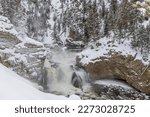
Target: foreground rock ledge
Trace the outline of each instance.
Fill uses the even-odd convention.
[[[107,79],[120,79],[126,81],[127,83],[135,88],[140,91],[145,93],[150,94],[150,66],[147,66],[142,63],[143,62],[139,60],[135,60],[135,57],[134,57],[130,55],[126,57],[127,56],[116,54],[115,54],[110,57],[111,58],[101,57],[95,60],[98,62],[86,64],[82,64],[81,61],[82,58],[79,58],[77,55],[76,62],[77,66],[83,67],[89,74],[89,75],[92,80]]]

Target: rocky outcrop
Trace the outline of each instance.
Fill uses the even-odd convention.
[[[126,56],[118,54],[115,54],[110,57],[101,57],[95,60],[96,62],[91,63],[84,65],[81,63],[80,62],[81,59],[77,57],[77,65],[84,67],[85,69],[89,74],[90,78],[94,80],[105,79],[121,79],[125,81],[130,85],[139,90],[148,94],[150,94],[150,66],[147,66],[143,64],[140,60],[135,60],[135,57],[128,55],[130,56]]]
[[[5,25],[0,25],[0,63],[1,63],[7,67],[10,68],[20,75],[24,77],[38,82],[42,81],[43,69],[44,62],[46,54],[46,50],[43,44],[34,40],[31,39],[23,34],[18,34],[14,27],[6,17],[0,16],[0,24],[4,24]]]
[[[82,41],[74,41],[70,39],[67,39],[66,42],[66,47],[69,49],[82,49],[86,46],[85,45]]]
[[[126,89],[120,86],[109,86],[97,84],[92,84],[93,88],[94,91],[96,91],[94,92],[98,94],[98,96],[103,97],[105,97],[105,99],[116,100],[132,100],[130,99],[135,100],[149,100],[150,98],[150,96],[147,95],[138,91],[135,89]]]
[[[8,63],[11,64],[12,66],[14,71],[15,71],[20,75],[35,81],[42,80],[42,74],[43,76],[42,72],[45,58],[45,53],[46,51],[44,47],[42,46],[37,45],[29,43],[25,43],[24,46],[25,47],[16,46],[14,53],[14,60],[12,60],[8,58]],[[17,54],[18,55],[20,56],[18,60]],[[15,67],[13,63],[12,65],[11,63],[12,63],[15,62]]]

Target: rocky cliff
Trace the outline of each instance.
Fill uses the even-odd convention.
[[[104,38],[101,38],[98,42],[91,44],[87,49],[83,51],[77,56],[76,61],[77,65],[84,68],[89,74],[89,75],[92,80],[109,79],[120,79],[127,82],[129,84],[135,88],[143,92],[150,94],[150,71],[149,60],[150,58],[144,60],[140,53],[135,50],[132,49],[130,45],[130,41],[125,39],[124,44],[119,44],[112,39],[113,38],[108,39]]]
[[[0,62],[6,66],[6,67],[10,68],[18,73],[19,75],[24,76],[24,77],[34,81],[42,80],[42,72],[44,61],[46,54],[46,50],[43,44],[31,39],[24,34],[19,34],[15,29],[13,24],[11,24],[9,19],[3,16],[0,16]]]

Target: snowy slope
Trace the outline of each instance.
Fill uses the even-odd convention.
[[[135,56],[136,54],[136,58],[135,59],[141,60],[144,64],[148,64],[150,62],[148,61],[144,61],[141,52],[136,50],[132,48],[131,44],[131,40],[129,39],[120,39],[120,43],[119,40],[116,40],[112,38],[115,36],[111,35],[111,36],[107,38],[105,37],[100,39],[96,42],[91,42],[89,46],[90,47],[88,47],[80,53],[78,55],[79,58],[81,58],[81,63],[84,65],[90,63],[94,63],[100,60],[97,58],[104,57],[108,58],[112,56],[111,55],[110,53],[118,53],[122,55],[128,56],[129,55]],[[150,55],[148,59],[149,61],[150,57]]]
[[[12,71],[5,67],[1,64],[0,65],[0,99],[9,99],[14,100],[18,99],[25,100],[31,99],[29,100],[53,100],[76,99],[80,99],[76,96],[72,96],[69,98],[68,98],[61,96],[57,96],[52,94],[46,93],[44,93],[36,89],[33,85],[33,84],[21,77],[16,74]]]

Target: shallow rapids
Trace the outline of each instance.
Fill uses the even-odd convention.
[[[138,91],[134,89],[126,83],[118,80],[110,79],[101,80],[95,81],[90,80],[87,73],[81,68],[75,66],[76,62],[76,56],[79,52],[70,51],[65,49],[59,48],[54,48],[56,49],[51,49],[51,56],[50,56],[46,58],[44,66],[47,72],[46,75],[46,82],[47,87],[46,92],[52,93],[58,95],[64,95],[69,97],[71,95],[75,95],[73,94],[80,96],[81,99],[101,99],[99,100],[106,99],[149,99],[150,97],[145,95],[145,94]]]

